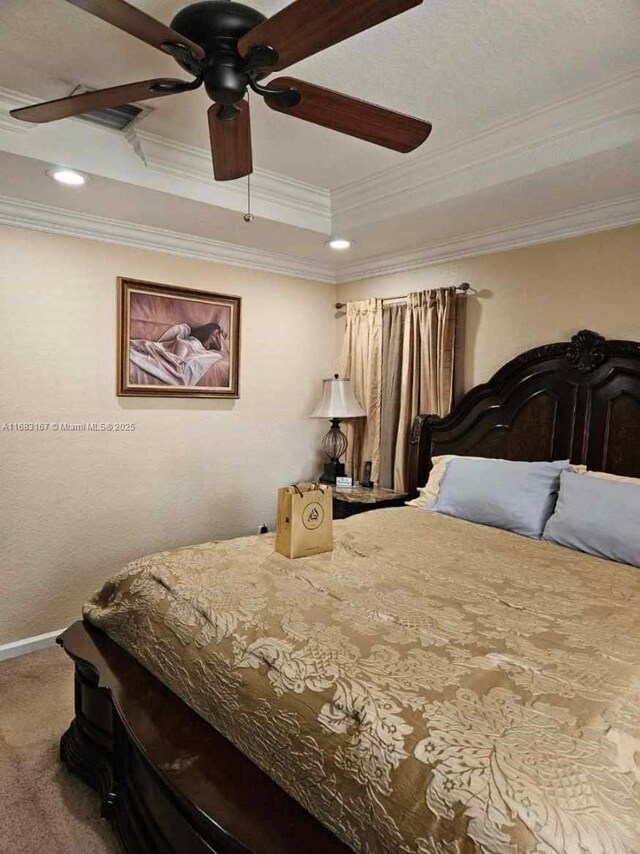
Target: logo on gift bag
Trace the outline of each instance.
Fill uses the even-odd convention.
[[[302,514],[303,525],[309,530],[315,530],[322,524],[324,517],[324,511],[321,505],[317,502],[312,502],[307,505]]]

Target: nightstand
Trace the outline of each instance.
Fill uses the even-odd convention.
[[[333,519],[342,519],[371,510],[403,506],[409,495],[378,487],[368,488],[357,486],[343,489],[333,487]]]

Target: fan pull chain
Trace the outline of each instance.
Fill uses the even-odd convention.
[[[247,177],[247,210],[243,217],[244,222],[248,223],[252,223],[255,219],[254,215],[251,211],[251,178],[250,173]]]
[[[255,220],[255,216],[251,212],[251,172],[247,176],[247,210],[243,217],[243,221],[246,223],[251,223]],[[250,93],[251,92],[247,91],[247,102],[250,108]]]

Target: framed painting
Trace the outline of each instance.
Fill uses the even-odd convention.
[[[241,299],[237,297],[119,277],[118,291],[117,395],[125,396],[239,398],[240,324]]]

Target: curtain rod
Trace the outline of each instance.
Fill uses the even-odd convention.
[[[465,282],[456,287],[456,291],[457,290],[464,294],[469,291],[471,287],[469,283]],[[406,300],[406,296],[396,297],[383,298],[383,302],[390,302]],[[341,309],[346,307],[348,305],[345,303],[336,303],[335,306],[336,309]]]

